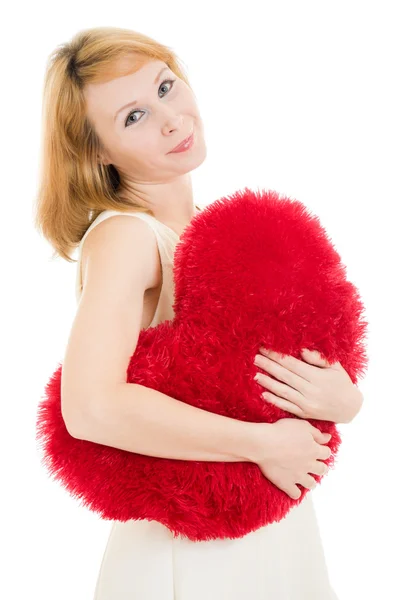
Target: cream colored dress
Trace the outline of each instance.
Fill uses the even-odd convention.
[[[312,498],[310,490],[305,499],[290,511],[283,520],[268,525],[235,540],[223,539],[195,542],[180,537],[174,538],[168,528],[156,521],[132,520],[126,522],[112,521],[110,533],[101,564],[93,600],[338,600],[330,582]],[[158,306],[150,327],[174,316],[172,307],[174,295],[172,271],[174,250],[179,238],[175,232],[150,215],[141,213],[125,213],[114,210],[106,210],[99,215],[83,236],[79,248],[76,283],[76,297],[79,302],[81,291],[80,261],[82,245],[88,232],[100,222],[114,215],[123,214],[143,219],[153,230],[157,240],[163,272],[163,279]]]

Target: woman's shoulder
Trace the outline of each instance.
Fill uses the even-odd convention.
[[[149,223],[154,219],[150,214],[137,211],[128,211],[112,209],[106,209],[99,213],[95,219],[91,223],[85,233],[82,237],[80,244],[82,244],[84,240],[90,231],[96,227],[102,222],[112,217],[117,216],[121,216],[136,217],[145,221]]]
[[[89,256],[93,261],[100,260],[112,261],[114,254],[122,260],[125,254],[130,262],[134,256],[140,256],[144,259],[138,262],[146,262],[146,266],[149,272],[151,286],[158,283],[158,249],[157,238],[150,227],[142,224],[148,219],[129,219],[125,216],[133,214],[125,211],[107,210],[99,214],[87,230],[81,240],[78,255],[76,279],[76,295],[78,300],[84,285]]]

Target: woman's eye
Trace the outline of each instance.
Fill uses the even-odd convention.
[[[130,117],[134,115],[136,113],[142,113],[145,111],[138,110],[134,110],[128,114],[125,124],[125,128],[131,124],[137,123],[140,119],[134,120],[130,120]],[[173,87],[175,80],[164,80],[161,85],[160,84],[159,91],[166,83],[170,83],[172,84],[170,90]]]

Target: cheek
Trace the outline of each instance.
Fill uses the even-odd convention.
[[[121,158],[126,161],[133,162],[140,162],[147,159],[145,158],[152,152],[151,148],[151,144],[146,135],[138,135],[127,130],[123,135],[121,135],[117,141],[117,147]]]
[[[168,150],[161,149],[161,142],[159,134],[157,141],[149,134],[141,136],[135,136],[135,139],[132,138],[126,142],[124,142],[124,162],[128,170],[136,167],[140,172],[149,171],[160,168],[160,163],[162,163],[166,157],[165,154]]]

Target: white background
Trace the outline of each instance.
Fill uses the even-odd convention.
[[[98,2],[49,3],[8,3],[2,26],[2,199],[1,203],[2,319],[2,522],[1,535],[3,555],[0,597],[9,600],[25,598],[91,600],[110,525],[79,505],[59,485],[51,481],[40,463],[35,441],[36,409],[45,385],[63,354],[76,308],[74,292],[75,264],[50,259],[52,249],[33,228],[32,209],[37,189],[41,100],[45,61],[55,46],[70,39],[81,28],[109,25],[135,29],[171,46],[183,61],[197,98],[204,123],[208,152],[206,160],[192,175],[195,201],[205,205],[244,186],[274,189],[302,201],[319,216],[347,267],[348,277],[360,290],[370,325],[368,342],[369,370],[360,385],[365,399],[362,411],[351,424],[339,426],[343,439],[335,467],[313,493],[332,584],[340,600],[399,598],[398,566],[399,510],[398,482],[399,354],[399,60],[400,56],[398,2],[377,1],[253,2],[119,2],[102,5]]]

